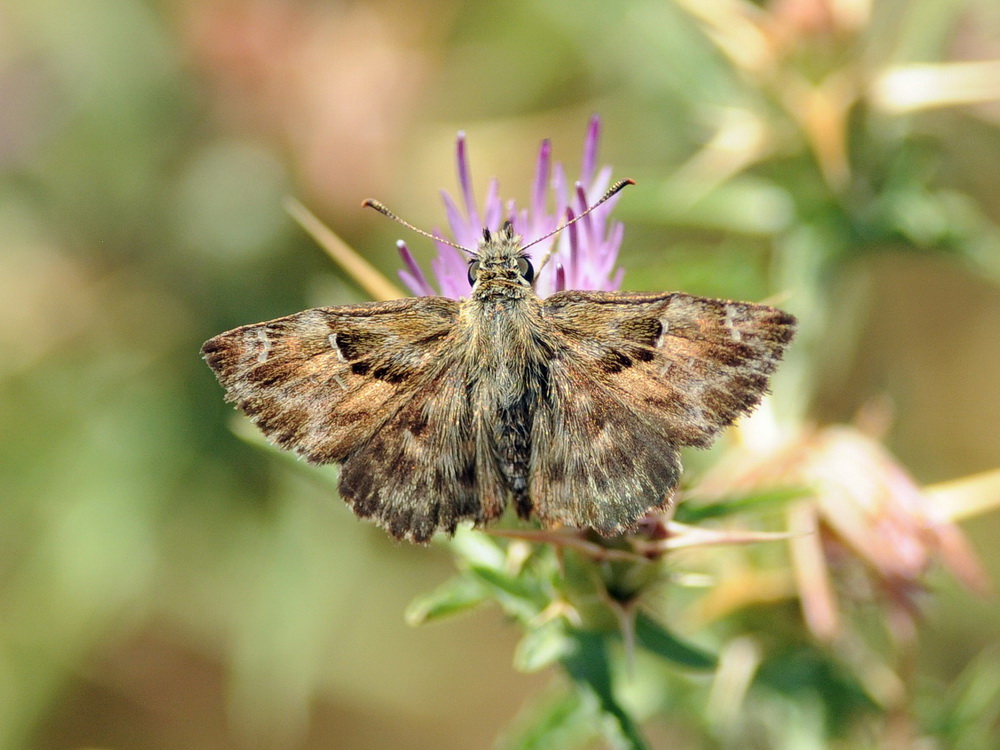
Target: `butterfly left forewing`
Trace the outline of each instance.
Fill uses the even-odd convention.
[[[768,382],[794,333],[794,317],[768,305],[704,298],[680,293],[572,292],[557,293],[544,301],[543,316],[601,384],[622,396],[638,410],[665,424],[678,444],[708,446],[720,430],[755,407],[767,391]]]
[[[766,305],[701,298],[683,294],[649,294],[571,291],[558,293],[546,299],[541,312],[555,343],[549,383],[550,398],[539,408],[533,433],[532,494],[539,517],[578,526],[589,526],[607,535],[630,527],[649,509],[662,507],[668,501],[681,472],[676,450],[682,445],[707,446],[722,429],[757,405],[767,390],[768,380],[794,332],[794,318]]]

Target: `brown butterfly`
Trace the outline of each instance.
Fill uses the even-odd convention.
[[[470,262],[471,297],[459,300],[433,296],[315,309],[222,333],[203,344],[202,353],[232,401],[278,446],[293,450],[313,463],[340,463],[339,493],[359,517],[372,518],[395,538],[424,543],[439,529],[452,534],[460,522],[486,523],[499,517],[511,499],[521,519],[536,518],[544,527],[571,526],[610,536],[632,529],[647,512],[667,507],[680,476],[679,446],[708,446],[722,429],[758,404],[794,330],[794,317],[770,306],[669,293],[562,291],[541,300],[532,288],[533,268],[509,221],[495,234],[486,229]],[[611,188],[601,202],[630,182],[625,180]]]

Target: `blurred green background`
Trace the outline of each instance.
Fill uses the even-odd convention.
[[[753,299],[784,291],[793,310],[822,305],[824,325],[803,336],[812,357],[809,418],[845,422],[871,398],[888,397],[895,406],[887,443],[920,482],[937,482],[1000,467],[1000,281],[999,79],[979,71],[971,94],[949,80],[893,89],[892,66],[1000,59],[1000,7],[992,0],[786,0],[754,5],[636,0],[624,2],[294,2],[290,0],[6,0],[0,7],[0,715],[1,748],[486,748],[552,676],[517,674],[509,665],[517,635],[494,609],[417,630],[402,622],[406,603],[450,575],[448,552],[397,544],[362,522],[310,475],[233,435],[233,412],[197,352],[202,340],[237,325],[365,296],[284,213],[284,197],[293,194],[393,279],[400,228],[359,206],[375,196],[421,227],[444,225],[438,189],[454,190],[455,132],[467,131],[478,195],[495,174],[505,195],[526,202],[538,143],[545,137],[574,177],[587,119],[598,112],[603,124],[600,162],[639,183],[622,197],[624,287]],[[926,680],[950,680],[1000,635],[998,606],[934,575],[919,656]],[[993,511],[963,525],[995,581],[1000,580],[1000,516]],[[795,301],[797,277],[774,278],[774,253],[825,292],[822,300]],[[823,95],[794,99],[789,70]],[[430,244],[410,236],[409,245],[426,262]]]

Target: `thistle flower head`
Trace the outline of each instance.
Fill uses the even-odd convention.
[[[519,210],[512,199],[505,203],[500,199],[498,182],[494,177],[488,184],[486,199],[481,209],[475,198],[464,133],[459,133],[456,146],[457,167],[460,190],[460,205],[444,190],[442,196],[454,243],[475,249],[485,227],[494,233],[508,219],[527,244],[553,231],[585,210],[602,196],[610,184],[611,167],[594,170],[601,123],[595,115],[589,124],[579,178],[571,187],[562,164],[551,159],[551,144],[546,139],[540,146],[529,206]],[[551,254],[550,259],[536,276],[535,289],[543,297],[562,289],[615,290],[620,286],[623,270],[616,267],[617,255],[623,235],[622,223],[609,221],[609,215],[617,198],[612,198],[576,223],[533,246],[530,252],[537,262]],[[442,242],[437,243],[438,255],[431,262],[431,269],[439,291],[435,290],[405,244],[400,242],[398,247],[406,268],[400,272],[400,278],[415,295],[441,294],[453,298],[467,296],[471,288],[468,279],[468,258],[458,250]]]
[[[700,491],[709,495],[779,486],[807,488],[813,497],[792,507],[789,512],[794,571],[807,625],[817,638],[832,639],[840,633],[840,608],[835,600],[834,579],[851,577],[860,562],[868,588],[891,607],[893,624],[900,632],[907,627],[916,611],[916,596],[923,590],[925,573],[936,559],[971,589],[981,591],[989,588],[988,580],[958,526],[934,514],[924,491],[882,444],[853,426],[835,425],[804,433],[784,447],[768,454],[733,454],[725,465],[720,465],[701,482]],[[850,578],[854,597],[861,593],[857,576]]]

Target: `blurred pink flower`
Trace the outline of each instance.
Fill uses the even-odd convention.
[[[414,106],[423,100],[424,85],[433,66],[422,40],[437,35],[431,16],[420,6],[385,7],[375,3],[304,3],[293,0],[204,0],[180,5],[178,22],[192,67],[203,75],[211,93],[206,102],[216,110],[216,116],[235,137],[264,137],[285,155],[308,202],[339,207],[347,218],[356,215],[357,194],[380,193],[392,179],[399,159],[399,148],[411,128]]]
[[[499,185],[495,178],[489,182],[486,199],[481,211],[474,196],[464,133],[458,135],[456,150],[461,206],[446,192],[441,191],[453,240],[464,247],[475,248],[484,228],[497,231],[505,220],[510,220],[516,232],[528,243],[551,232],[600,198],[610,185],[611,168],[605,167],[594,173],[600,129],[599,117],[595,116],[589,122],[579,180],[574,183],[571,194],[564,167],[551,161],[551,145],[546,139],[540,146],[530,205],[519,211],[512,200],[504,205],[499,196]],[[616,196],[564,231],[533,246],[530,252],[537,263],[551,251],[551,258],[535,279],[535,289],[543,297],[563,289],[616,290],[620,285],[624,270],[615,267],[623,233],[623,224],[609,221],[609,215],[616,201]],[[449,245],[437,243],[438,255],[430,264],[441,295],[456,298],[467,295],[471,288],[468,279],[468,257]],[[415,295],[437,294],[404,242],[397,245],[406,267],[400,274],[402,281]],[[547,209],[549,188],[555,208],[551,214]]]

